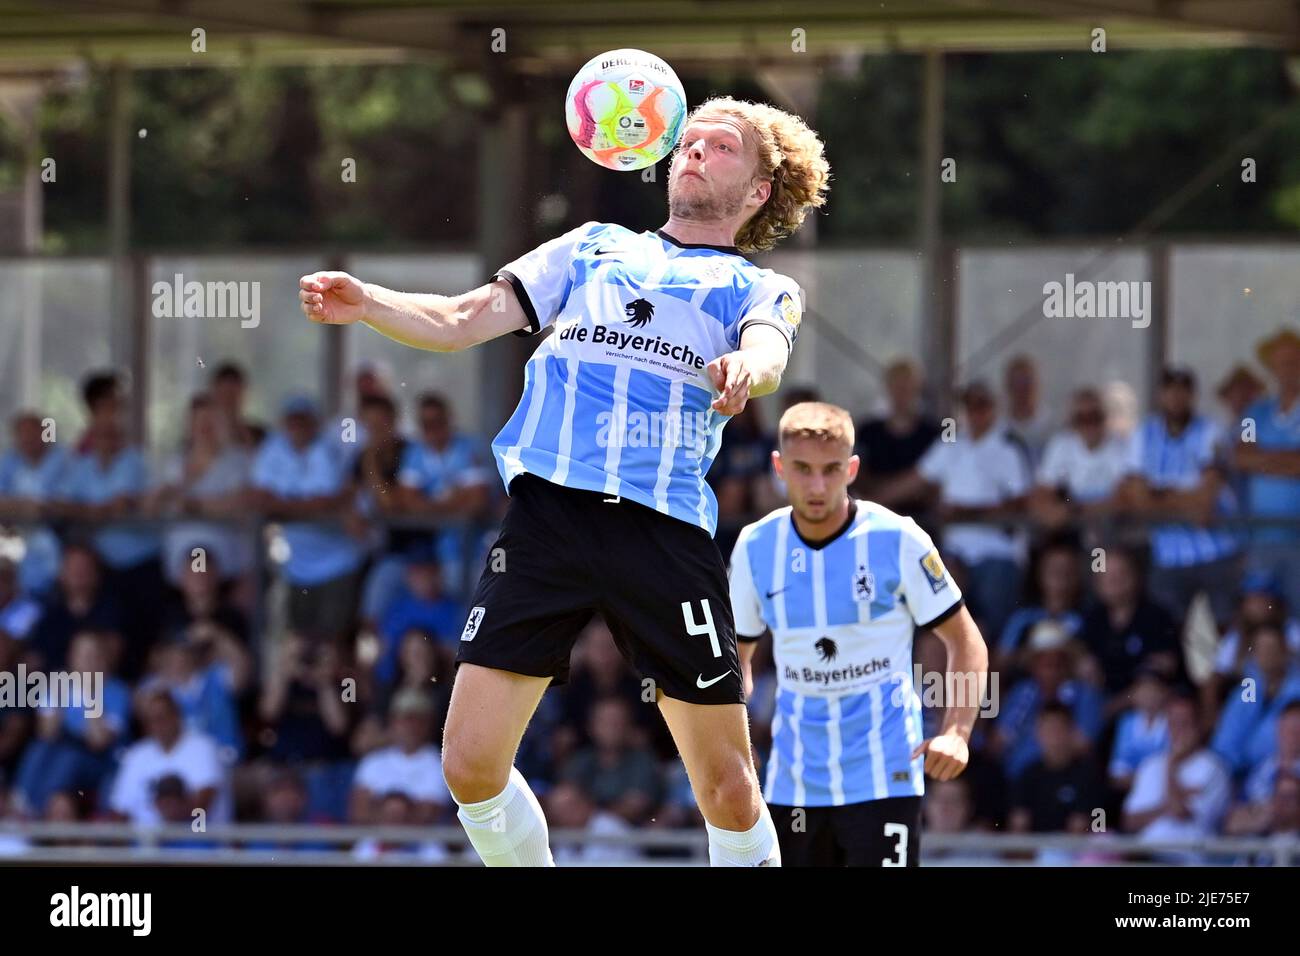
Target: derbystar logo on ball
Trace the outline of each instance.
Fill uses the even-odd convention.
[[[571,137],[584,155],[600,165],[613,170],[638,170],[651,166],[672,152],[681,134],[686,112],[685,90],[670,65],[654,55],[633,48],[606,52],[590,60],[573,78],[566,97],[566,124]]]

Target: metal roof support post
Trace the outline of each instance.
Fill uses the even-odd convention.
[[[484,111],[477,151],[477,247],[485,279],[507,262],[531,248],[534,231],[533,213],[526,188],[529,127],[527,96],[504,95],[511,78],[498,72],[493,79],[493,103]],[[536,343],[513,336],[506,336],[484,344],[480,367],[483,371],[479,385],[479,419],[484,430],[494,433],[506,420],[522,389],[521,363]]]
[[[920,126],[920,177],[921,199],[918,210],[917,239],[922,262],[920,299],[921,307],[921,360],[931,412],[942,417],[949,413],[953,400],[956,331],[954,327],[955,280],[954,253],[945,254],[942,243],[942,223],[941,178],[944,87],[944,63],[942,51],[930,50],[925,53],[922,75],[922,114]]]

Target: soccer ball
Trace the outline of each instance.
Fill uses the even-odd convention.
[[[600,165],[613,170],[638,170],[655,164],[675,149],[686,113],[685,89],[671,67],[658,57],[637,49],[618,49],[594,57],[573,78],[566,97],[566,122],[570,135],[584,155]]]

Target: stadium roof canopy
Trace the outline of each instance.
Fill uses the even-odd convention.
[[[1300,5],[1294,0],[329,0],[0,0],[0,70],[11,74],[63,69],[78,65],[118,62],[139,68],[253,61],[295,63],[437,58],[478,65],[492,55],[492,31],[502,27],[511,69],[533,72],[571,66],[597,50],[633,45],[649,48],[683,66],[742,62],[754,66],[791,58],[793,29],[803,29],[808,54],[817,58],[866,52],[1087,49],[1093,27],[1105,27],[1108,48],[1175,46],[1268,46],[1300,51]],[[207,53],[191,52],[191,31],[198,26],[206,30]]]

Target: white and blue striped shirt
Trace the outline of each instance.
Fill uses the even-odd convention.
[[[921,703],[913,682],[912,649],[914,627],[935,625],[957,610],[962,593],[943,565],[929,536],[911,519],[872,502],[856,501],[845,528],[830,540],[813,545],[803,540],[794,524],[790,506],[778,510],[741,531],[732,558],[730,581],[737,636],[752,639],[771,629],[778,686],[764,796],[769,803],[785,806],[834,806],[923,793],[923,757],[912,760],[911,753],[923,740]]]
[[[1139,474],[1155,489],[1191,490],[1199,485],[1207,468],[1224,468],[1221,431],[1212,420],[1200,415],[1193,416],[1177,437],[1171,435],[1163,416],[1155,412],[1146,418],[1131,436],[1127,472]],[[1232,530],[1179,523],[1163,523],[1152,527],[1150,539],[1153,563],[1158,568],[1182,567],[1210,562],[1232,555],[1239,547],[1238,536]],[[1236,513],[1236,499],[1230,487],[1225,483],[1220,489],[1215,509],[1217,517],[1226,517]]]
[[[539,345],[526,365],[524,391],[518,407],[492,444],[504,484],[524,471],[561,485],[624,497],[715,533],[718,504],[704,477],[718,451],[726,418],[710,407],[717,394],[706,372],[707,363],[738,348],[742,330],[755,322],[776,326],[793,345],[801,317],[800,289],[792,279],[755,266],[733,248],[682,244],[660,231],[635,233],[621,226],[590,222],[555,239],[503,267],[494,277],[510,281],[531,324],[522,334],[535,334],[554,324],[556,330]]]

